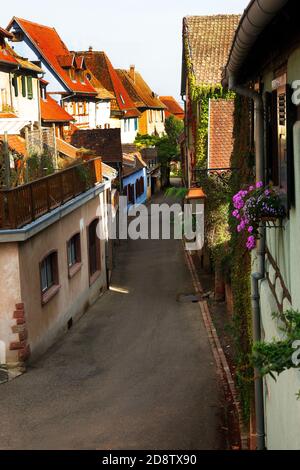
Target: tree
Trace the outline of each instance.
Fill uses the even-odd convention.
[[[162,179],[165,186],[169,186],[170,180],[170,165],[172,161],[180,159],[180,148],[178,143],[178,139],[183,130],[184,126],[183,122],[172,116],[171,116],[165,120],[165,129],[166,133],[161,137],[154,135],[142,135],[138,134],[136,138],[135,143],[139,148],[156,147],[158,152],[158,158],[161,165]]]

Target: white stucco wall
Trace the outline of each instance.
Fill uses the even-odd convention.
[[[121,139],[122,143],[126,144],[127,143],[134,143],[136,137],[138,132],[138,122],[137,124],[137,128],[135,131],[135,127],[134,123],[136,119],[132,118],[130,119],[124,120],[126,119],[121,119]],[[127,120],[127,125],[126,123]]]
[[[12,111],[16,114],[18,119],[26,121],[39,122],[40,118],[40,111],[39,98],[40,94],[39,87],[39,82],[37,78],[32,78],[33,94],[33,98],[29,99],[26,92],[26,97],[22,96],[21,76],[18,77],[18,95],[16,98],[14,89],[11,83],[13,75],[5,72],[0,72],[0,90],[6,90],[7,104],[12,106]],[[0,93],[0,112],[2,109],[2,105],[3,105],[1,97],[3,93]],[[26,83],[26,91],[27,89],[27,81]]]

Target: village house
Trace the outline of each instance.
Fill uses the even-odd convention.
[[[77,52],[76,54],[84,57],[87,66],[99,82],[112,94],[114,98],[111,102],[111,117],[109,127],[121,129],[121,137],[122,143],[133,143],[139,131],[139,123],[140,113],[133,102],[114,68],[111,63],[105,52],[95,51],[90,47],[89,51],[85,51]]]
[[[123,166],[122,170],[123,178],[122,183],[123,189],[122,194],[127,196],[128,204],[128,209],[136,205],[145,203],[147,199],[147,166],[138,152],[128,154],[123,153]]]
[[[4,29],[0,28],[0,135],[8,134],[13,135],[18,135],[25,126],[32,128],[40,123],[40,104],[39,77],[42,75],[43,71],[39,66],[24,59],[20,56],[9,46],[7,40],[12,40],[12,35]]]
[[[172,116],[176,117],[177,119],[184,120],[185,114],[184,115],[184,110],[179,104],[174,97],[170,96],[159,96],[160,101],[166,106],[165,115],[166,119]]]
[[[221,83],[222,77],[222,70],[228,56],[234,33],[239,21],[240,15],[217,15],[213,16],[189,16],[183,19],[183,49],[182,72],[181,94],[185,104],[185,129],[182,162],[183,175],[186,186],[190,187],[196,184],[198,176],[205,170],[228,170],[233,146],[232,138],[234,103],[230,93],[224,93]]]
[[[150,200],[152,196],[156,193],[160,191],[161,187],[161,165],[158,160],[158,151],[156,147],[147,147],[140,149],[134,144],[123,144],[122,147],[123,154],[129,155],[140,154],[142,161],[147,165],[147,199]]]
[[[85,129],[109,126],[110,120],[110,106],[111,96],[104,88],[100,82],[95,79],[87,68],[84,57],[69,51],[54,28],[42,25],[26,20],[14,17],[9,24],[8,28],[13,35],[10,39],[13,47],[16,52],[34,62],[40,64],[45,72],[45,80],[49,83],[48,92],[74,119],[77,127]]]
[[[108,237],[109,222],[115,217],[117,200],[112,184],[117,175],[116,171],[101,162],[101,158],[95,158],[83,163],[79,163],[49,176],[9,190],[0,190],[0,296],[1,300],[0,313],[0,364],[6,364],[11,370],[12,376],[19,373],[27,359],[34,360],[46,351],[63,332],[71,328],[74,322],[80,318],[94,301],[107,289],[112,269],[112,247]],[[105,207],[105,203],[113,203],[114,207],[114,216]],[[30,266],[31,280],[28,283],[28,270]]]
[[[262,220],[260,224],[260,236],[252,260],[252,281],[253,329],[254,341],[263,341],[274,344],[286,337],[283,331],[284,323],[273,317],[273,313],[282,315],[288,310],[300,310],[299,271],[300,248],[299,241],[300,219],[299,205],[300,199],[300,123],[299,102],[292,94],[297,91],[300,75],[300,46],[297,2],[281,0],[275,2],[251,0],[239,24],[230,53],[223,82],[224,86],[252,102],[254,131],[252,126],[253,140],[255,144],[255,159],[256,181],[272,185],[279,191],[286,209],[286,218],[271,225]],[[269,374],[262,379],[256,370],[255,391],[256,411],[255,415],[256,427],[256,444],[258,449],[281,450],[300,449],[299,425],[300,419],[300,404],[296,397],[300,387],[300,375],[299,368],[290,369],[292,359],[288,358],[287,370],[278,376],[274,371],[276,382]]]
[[[125,88],[137,109],[140,111],[141,115],[139,119],[139,134],[144,135],[155,135],[162,136],[165,131],[165,110],[166,106],[162,103],[157,94],[154,93],[138,71],[136,71],[135,66],[131,65],[129,70],[125,70],[117,69],[116,71]]]

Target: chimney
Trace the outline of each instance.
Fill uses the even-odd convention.
[[[92,52],[93,50],[93,46],[89,46],[89,52]]]
[[[135,65],[131,65],[130,68],[130,73],[129,71],[130,76],[134,83],[135,81]]]

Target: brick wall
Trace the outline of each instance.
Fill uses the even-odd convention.
[[[233,135],[234,113],[234,100],[216,99],[214,100],[210,100],[210,113],[209,136],[209,168],[230,168],[231,155],[233,150]]]

